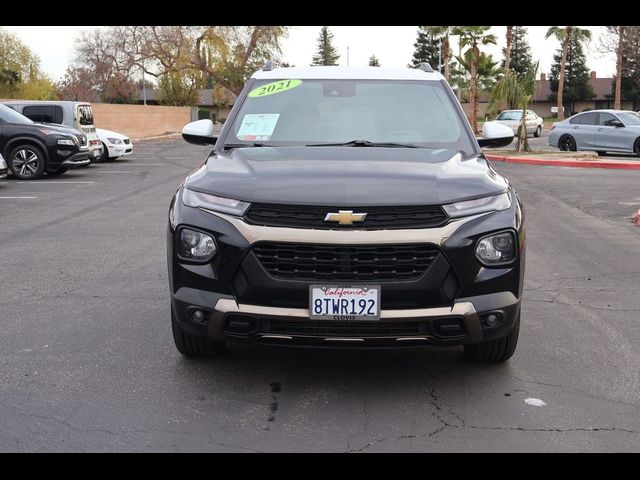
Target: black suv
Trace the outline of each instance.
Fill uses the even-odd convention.
[[[213,125],[206,119],[185,126],[182,137],[193,143],[216,145],[204,164],[189,175],[170,202],[168,233],[168,256],[172,327],[176,348],[186,356],[215,355],[228,341],[325,347],[411,347],[431,345],[463,345],[469,359],[502,362],[513,355],[518,339],[525,256],[525,224],[521,201],[507,180],[493,169],[480,150],[481,145],[507,145],[514,137],[510,128],[490,122],[484,125],[485,137],[476,139],[451,88],[440,74],[425,66],[419,69],[316,67],[263,69],[252,76],[236,103],[218,139],[213,137]]]
[[[8,107],[0,104],[0,152],[4,157],[11,172],[17,179],[35,179],[43,176],[45,172],[52,174],[62,174],[69,168],[88,165],[90,161],[88,144],[86,135],[74,129],[53,124],[36,123]]]

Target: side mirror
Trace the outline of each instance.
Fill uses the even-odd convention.
[[[611,125],[618,128],[623,127],[624,127],[624,124],[619,120],[613,120],[612,122],[611,120]]]
[[[476,139],[480,147],[487,147],[496,148],[508,146],[514,140],[514,133],[510,127],[494,121],[485,122],[483,126],[483,136]]]
[[[213,122],[207,118],[203,120],[200,120],[189,123],[182,129],[182,135],[184,140],[190,143],[200,145],[212,145],[216,143],[217,139],[213,134],[214,128]]]

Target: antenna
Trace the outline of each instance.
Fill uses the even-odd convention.
[[[429,73],[434,71],[430,64],[427,62],[421,62],[423,63],[418,64],[416,68],[417,68],[424,71]]]
[[[265,64],[262,69],[264,71],[270,71],[274,69],[274,65],[271,60],[268,60]]]

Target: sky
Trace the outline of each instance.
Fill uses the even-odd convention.
[[[330,26],[329,30],[334,34],[334,45],[341,56],[338,64],[356,66],[366,66],[371,55],[376,54],[382,66],[393,67],[405,67],[412,59],[418,26]],[[6,30],[16,33],[29,48],[40,57],[43,70],[55,81],[60,80],[73,57],[73,48],[74,40],[79,32],[101,27],[89,26],[5,26]],[[304,66],[309,64],[315,51],[320,26],[292,26],[282,44],[283,60],[297,66]],[[557,40],[543,38],[549,26],[528,26],[528,39],[534,61],[540,59],[540,72],[549,73],[555,51],[560,46]],[[582,26],[591,30],[593,38],[585,50],[588,68],[596,71],[598,77],[611,77],[615,72],[615,55],[597,53],[598,38],[605,28],[601,26]],[[506,26],[494,26],[491,31],[497,36],[498,44],[486,46],[481,49],[492,54],[497,60],[502,58],[502,49],[505,45]],[[457,53],[456,37],[453,41],[454,52]]]

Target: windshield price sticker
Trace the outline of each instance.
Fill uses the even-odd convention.
[[[249,92],[248,96],[253,98],[266,96],[284,92],[292,89],[299,86],[303,83],[302,80],[289,79],[291,80],[282,80],[274,82],[258,87],[254,89]]]
[[[236,137],[240,140],[247,141],[269,141],[278,121],[280,114],[246,114],[243,119]]]

